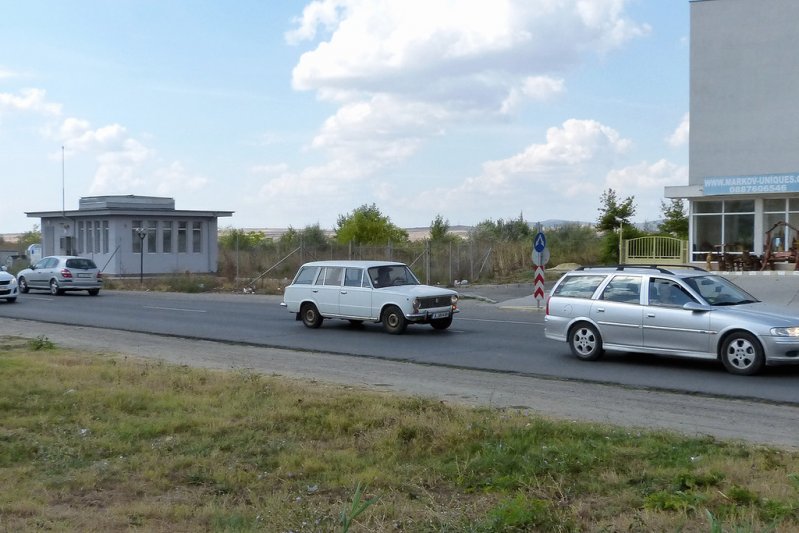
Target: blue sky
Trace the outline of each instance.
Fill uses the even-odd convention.
[[[522,217],[532,222],[555,218],[596,221],[602,192],[611,187],[622,197],[635,196],[638,222],[659,219],[664,185],[688,185],[689,4],[687,0],[501,0],[491,1],[398,0],[240,1],[234,2],[125,0],[68,2],[0,0],[0,175],[6,191],[0,213],[0,234],[30,230],[39,219],[26,218],[25,211],[61,210],[63,193],[65,209],[77,209],[80,196],[128,194],[174,197],[177,209],[230,210],[234,216],[220,219],[220,227],[253,228],[303,227],[314,224],[333,230],[339,216],[372,202],[399,227],[427,226],[439,214],[453,225]]]

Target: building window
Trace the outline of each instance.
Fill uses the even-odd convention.
[[[146,247],[147,253],[156,253],[157,249],[156,247],[157,229],[157,221],[146,221],[146,228],[147,232],[146,237]]]
[[[85,228],[83,220],[77,223],[77,249],[78,253],[85,253],[84,245],[85,239],[84,234]]]
[[[143,227],[142,220],[133,220],[131,225],[132,243],[132,253],[141,253],[142,249],[142,241],[137,231]]]
[[[86,253],[93,253],[94,251],[93,242],[94,244],[94,240],[93,233],[94,235],[93,226],[93,221],[86,221]]]
[[[95,238],[94,247],[94,253],[100,253],[101,249],[101,238],[102,238],[100,221],[94,221],[94,240]]]
[[[162,224],[162,249],[163,253],[172,253],[172,221],[163,221]]]
[[[187,253],[187,222],[183,221],[184,222],[178,222],[177,247],[177,253]]]
[[[708,253],[720,253],[724,252],[739,253],[745,251],[754,252],[754,200],[730,200],[726,201],[698,201],[693,204],[694,248],[692,261],[704,261]]]
[[[200,222],[194,222],[192,228],[192,253],[199,253],[203,250],[201,248],[202,240],[202,228]]]
[[[796,248],[794,242],[797,238],[797,232],[787,225],[778,228],[778,223],[783,222],[795,226],[799,226],[799,199],[794,198],[792,199],[764,199],[763,230],[765,233],[774,228],[770,235],[771,239],[772,249],[773,252],[785,251],[791,248]],[[768,245],[768,242],[764,242],[764,247]]]
[[[109,227],[109,223],[107,220],[102,222],[103,234],[103,238],[102,236],[103,242],[102,241],[103,248],[103,253],[108,253],[109,251],[110,232]]]

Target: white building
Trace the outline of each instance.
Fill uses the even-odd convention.
[[[799,0],[692,0],[691,6],[689,185],[666,187],[665,197],[687,199],[689,204],[691,259],[703,262],[708,252],[717,252],[724,247],[729,251],[763,253],[765,245],[765,232],[781,220],[799,228],[799,52]],[[792,228],[784,227],[771,235],[773,244],[789,248],[797,236]]]
[[[210,211],[176,210],[174,198],[127,195],[86,197],[80,199],[78,210],[64,211],[26,212],[27,217],[41,218],[42,255],[76,255],[92,258],[105,274],[122,276],[146,274],[185,273],[211,273],[217,271],[218,249],[217,233],[219,217],[231,216],[233,211]]]

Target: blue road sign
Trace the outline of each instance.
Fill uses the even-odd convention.
[[[542,252],[546,247],[546,238],[543,232],[538,232],[534,240],[534,248],[536,252]]]

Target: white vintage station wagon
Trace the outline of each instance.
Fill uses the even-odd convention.
[[[365,321],[381,322],[385,330],[393,334],[403,333],[409,323],[429,324],[437,330],[444,330],[451,325],[454,314],[458,312],[458,293],[453,290],[421,284],[407,265],[401,263],[382,261],[319,261],[303,264],[290,285],[285,288],[283,305],[309,328],[319,328],[325,318],[345,319],[357,325]]]

